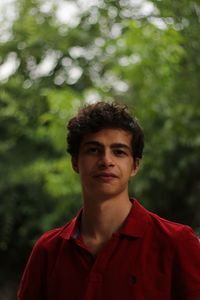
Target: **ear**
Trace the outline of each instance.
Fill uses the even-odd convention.
[[[79,173],[78,160],[78,158],[76,157],[72,157],[71,161],[73,169],[76,173]]]
[[[139,169],[140,165],[140,160],[141,159],[138,158],[134,159],[132,169],[130,177],[131,175],[132,177],[136,175]]]

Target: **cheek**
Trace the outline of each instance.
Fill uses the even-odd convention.
[[[122,177],[126,178],[130,178],[128,177],[132,176],[133,169],[131,168],[130,163],[128,164],[127,165],[120,168],[120,172],[122,176]]]
[[[85,176],[91,172],[92,166],[91,161],[89,160],[85,160],[79,163],[79,174],[84,177]]]

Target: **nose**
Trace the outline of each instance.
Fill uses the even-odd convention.
[[[109,152],[111,151],[104,151],[99,159],[98,163],[99,167],[104,168],[110,167],[114,166],[114,162],[113,160],[112,153]]]

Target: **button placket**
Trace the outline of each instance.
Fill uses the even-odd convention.
[[[102,284],[104,279],[104,275],[106,271],[107,265],[111,255],[115,248],[116,241],[116,237],[112,237],[110,241],[107,244],[101,251],[97,257],[91,270],[90,273],[88,280],[88,284],[87,291],[86,295],[89,297],[84,299],[94,299],[98,294],[99,296],[99,290]]]

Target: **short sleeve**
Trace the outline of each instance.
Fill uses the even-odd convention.
[[[40,241],[38,241],[33,248],[33,249],[26,266],[21,280],[18,292],[18,300],[45,300],[45,275],[46,263],[45,252],[40,243]]]
[[[192,229],[188,226],[183,226],[177,234],[175,241],[175,246],[176,250],[174,266],[175,266],[174,270],[173,289],[174,296],[173,299],[186,300],[196,300],[200,299],[200,244],[199,240]]]

